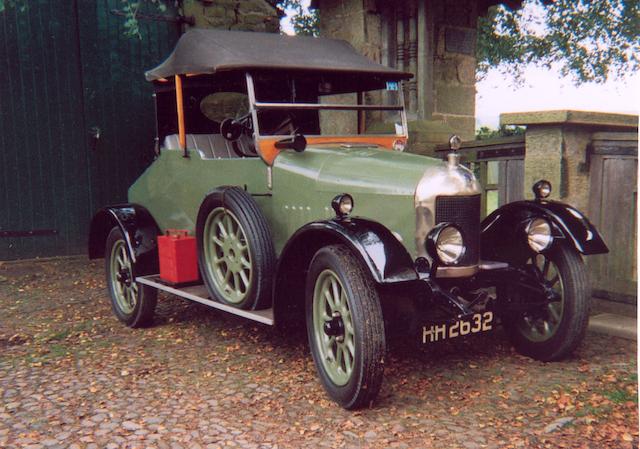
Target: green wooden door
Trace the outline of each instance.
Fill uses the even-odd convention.
[[[140,20],[141,39],[124,37],[124,18],[111,13],[124,5],[120,0],[73,0],[61,2],[48,0],[30,0],[24,10],[10,8],[0,15],[0,58],[5,67],[0,73],[0,260],[85,253],[89,221],[95,210],[104,205],[125,201],[127,188],[153,157],[154,115],[151,85],[144,80],[144,71],[154,66],[169,54],[179,35],[179,26],[174,22]],[[90,137],[94,128],[101,132],[98,141]],[[175,16],[175,9],[168,9],[165,16]]]
[[[127,201],[127,189],[153,159],[154,154],[155,121],[152,85],[144,79],[144,72],[158,64],[168,56],[179,36],[178,23],[139,19],[141,38],[125,36],[124,17],[114,14],[124,3],[120,0],[78,0],[80,51],[82,63],[83,94],[87,132],[99,131],[99,139],[89,139],[88,152],[89,174],[91,181],[90,208],[93,212],[104,205]],[[140,16],[158,12],[150,2],[141,2]],[[166,2],[168,9],[162,15],[175,16],[174,2]]]
[[[0,260],[79,253],[83,251],[89,207],[88,179],[82,99],[79,56],[74,44],[77,15],[72,1],[56,2],[42,0],[27,1],[25,10],[9,9],[0,16],[0,60],[4,66],[0,74]]]

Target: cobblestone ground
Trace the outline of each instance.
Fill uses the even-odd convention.
[[[367,447],[376,448],[487,448],[520,447],[637,448],[638,427],[636,343],[592,334],[573,359],[547,365],[514,354],[500,332],[423,349],[399,341],[390,345],[382,391],[374,408],[356,412],[346,412],[328,400],[316,378],[303,333],[290,335],[171,297],[161,296],[155,326],[135,331],[118,324],[111,312],[104,286],[102,265],[79,258],[39,262],[6,263],[0,266],[0,445],[4,448],[213,448],[232,447],[265,448]]]

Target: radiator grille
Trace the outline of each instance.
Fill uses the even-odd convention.
[[[462,231],[464,240],[467,246],[467,250],[463,259],[460,264],[464,266],[477,264],[479,262],[480,250],[480,221],[481,199],[480,195],[474,195],[470,196],[440,196],[436,198],[436,224],[444,222],[449,222],[457,225]]]

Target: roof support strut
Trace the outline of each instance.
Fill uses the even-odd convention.
[[[175,86],[176,98],[177,112],[178,122],[179,140],[180,148],[184,151],[183,157],[189,157],[188,151],[186,147],[186,134],[185,127],[184,108],[183,101],[182,80],[181,75],[175,75]]]

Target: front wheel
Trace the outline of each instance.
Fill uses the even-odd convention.
[[[343,245],[332,245],[319,250],[312,260],[306,283],[306,322],[310,348],[321,382],[331,398],[346,409],[355,409],[370,404],[376,397],[382,384],[385,341],[383,318],[378,294],[373,281],[357,258]]]
[[[580,256],[572,247],[560,246],[547,253],[534,255],[528,259],[524,267],[528,271],[536,276],[545,287],[553,289],[557,299],[523,312],[513,312],[505,314],[503,321],[506,332],[518,352],[542,361],[559,360],[571,354],[583,340],[587,328],[589,311],[590,291],[586,269]],[[511,302],[528,302],[527,291],[513,286],[502,293],[509,297],[503,298]]]

